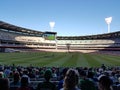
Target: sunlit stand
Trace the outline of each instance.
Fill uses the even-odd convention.
[[[107,17],[109,18],[105,18],[105,20],[108,26],[108,33],[110,33],[110,24],[112,20],[112,17]]]

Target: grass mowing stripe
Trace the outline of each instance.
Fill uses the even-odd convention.
[[[37,58],[34,59],[33,58],[34,57],[39,55],[36,55],[36,53],[11,53],[7,54],[9,53],[4,53],[2,56],[2,60],[1,61],[6,64],[10,63],[8,64],[16,63],[14,64],[26,63],[31,62],[30,58],[31,59],[33,59],[32,61],[33,61]],[[7,57],[8,58],[5,57],[6,55]],[[1,54],[0,53],[0,55],[1,55]],[[17,57],[17,58],[16,59],[16,57]],[[31,57],[32,57],[32,58],[31,58]]]
[[[13,55],[17,56],[13,58],[14,57],[9,58],[9,60],[4,60],[6,64],[7,63],[12,63],[10,64],[14,63],[16,64],[25,63],[29,63],[29,64],[33,63],[38,59],[39,61],[39,57],[42,57],[40,56],[44,57],[43,54],[45,55],[47,54],[41,53],[10,53],[9,56],[15,56]],[[7,52],[6,54],[8,54]],[[5,57],[4,56],[4,58],[5,58]],[[17,57],[17,58],[16,59],[16,57]],[[42,61],[42,60],[41,59],[41,61]]]
[[[43,56],[38,56],[34,57],[36,56],[25,59],[26,62],[34,65],[34,64],[39,63],[40,64],[45,63],[43,64],[48,63],[49,63],[49,62],[52,58],[52,56],[50,55],[47,55]],[[21,62],[20,61],[20,63],[21,63]]]
[[[70,56],[71,58],[69,60],[69,65],[68,63],[69,67],[73,66],[71,67],[75,67],[78,61],[78,54],[76,53],[70,53],[71,55]]]
[[[41,65],[43,66],[47,65],[55,61],[59,58],[63,56],[61,55],[55,55],[50,58],[49,57],[45,58],[44,57],[40,58],[40,60],[36,62],[37,61],[34,62],[35,66],[43,64]]]
[[[89,65],[83,53],[79,53],[77,62],[77,66],[82,67],[89,66]]]
[[[9,60],[20,59],[20,58],[23,59],[31,57],[37,56],[39,55],[36,55],[40,53],[4,53],[3,55],[3,52],[1,56],[0,54],[0,59],[4,59],[7,60],[8,59]],[[40,54],[42,55],[41,52]],[[7,57],[6,58],[6,56],[7,56]]]
[[[24,53],[0,53],[0,64],[12,64],[14,63],[18,65],[20,64],[21,65],[29,65],[31,64],[41,66],[64,66],[75,67],[82,66],[86,67],[95,66],[101,65],[103,63],[107,65],[113,65],[111,66],[120,65],[120,58],[119,56],[115,56],[99,54],[91,54],[75,53],[60,53],[44,52],[26,52]],[[54,56],[54,57],[52,56],[53,54]]]
[[[116,62],[120,62],[120,56],[116,56],[108,55],[102,55],[102,57],[105,57],[110,59]]]
[[[115,58],[107,57],[106,58],[110,60],[108,61],[112,61],[116,63],[120,63],[120,60],[119,59],[114,57]]]
[[[64,59],[64,63],[61,65],[64,67],[71,67],[75,66],[74,59],[73,61],[72,54],[71,53],[67,53],[66,57],[68,57]]]
[[[79,53],[75,53],[74,55],[73,53],[73,57],[76,62],[75,63],[76,67],[79,67],[80,65],[79,58],[80,60]]]
[[[89,64],[89,67],[98,66],[99,64],[99,62],[95,59],[93,58],[91,54],[84,54],[84,55],[86,59]]]
[[[91,57],[99,63],[95,63],[95,65],[93,65],[98,67],[102,65],[100,64],[108,64],[106,65],[112,64],[107,61],[106,60],[105,56],[104,58],[100,56],[102,55],[92,55]]]
[[[112,66],[111,65],[113,66],[114,64],[115,66],[117,62],[113,61],[115,60],[113,59],[110,60],[109,55],[105,56],[107,55],[97,55],[100,59],[101,57],[101,62],[102,60],[103,64],[108,65]]]
[[[64,56],[61,54],[62,55],[59,54],[57,55],[55,55],[51,58],[48,57],[47,60],[42,60],[43,62],[38,63],[43,66],[51,66],[53,65],[49,65],[52,64],[52,62],[58,61],[56,60]],[[38,64],[37,63],[37,65],[38,65]]]
[[[4,55],[8,55],[8,56],[7,56],[8,58],[6,59],[6,60],[4,60],[5,62],[4,63],[6,63],[6,64],[9,63],[9,64],[12,64],[12,63],[18,64],[18,63],[28,63],[27,61],[30,60],[29,58],[31,58],[31,55],[29,53],[26,54],[26,53],[9,53],[9,56],[8,53],[5,53]],[[3,58],[5,59],[6,57]],[[22,55],[23,57],[21,57]],[[26,59],[26,58],[28,58]],[[29,59],[27,60],[27,59]],[[10,57],[9,57],[10,56]],[[15,57],[14,57],[15,56]],[[17,58],[16,58],[17,57]],[[7,59],[8,59],[8,60]],[[3,61],[3,60],[2,60]]]
[[[98,56],[106,57],[117,58],[119,61],[120,57],[120,56],[115,55],[103,54],[95,54]],[[94,55],[94,54],[93,53],[93,55]]]
[[[112,65],[116,66],[114,65],[120,65],[120,61],[118,59],[112,58],[108,56],[104,58],[106,59],[105,60],[110,63],[112,63],[110,65],[114,66]],[[103,56],[102,55],[102,57],[103,57]]]
[[[46,66],[55,66],[59,67],[63,66],[63,65],[69,57],[66,57],[66,55],[63,55],[61,58],[61,56],[57,58],[54,62],[52,62]]]

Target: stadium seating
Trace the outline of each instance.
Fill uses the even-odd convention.
[[[86,36],[56,36],[56,39],[54,40],[50,40],[46,39],[46,34],[42,32],[37,31],[24,28],[9,24],[1,21],[0,28],[0,47],[5,48],[21,48],[44,49],[52,49],[63,50],[63,49],[66,50],[68,49],[67,45],[69,44],[69,49],[72,50],[120,50],[120,40],[119,35],[120,37],[120,32],[116,32],[105,34]],[[55,32],[51,32],[49,33],[53,33]],[[13,27],[15,28],[10,28]]]

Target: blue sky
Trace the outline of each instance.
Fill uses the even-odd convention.
[[[53,30],[54,31],[58,33],[58,36],[82,36],[87,35],[100,34],[107,33],[107,25],[104,19],[111,16],[113,19],[112,18],[111,28],[111,32],[120,31],[120,0],[0,0],[0,20],[3,21],[19,26],[31,29],[42,31],[50,31],[49,21],[53,21],[55,22],[55,26]]]

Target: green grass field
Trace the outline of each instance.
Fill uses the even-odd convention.
[[[0,53],[0,64],[4,64],[11,65],[14,63],[16,65],[20,65],[27,66],[31,64],[34,66],[45,66],[49,67],[53,66],[64,67],[82,67],[80,66],[85,67],[98,67],[102,65],[100,64],[104,64],[108,66],[120,66],[120,56],[105,55],[97,54],[93,54],[77,53],[55,53],[51,52],[53,53],[47,52],[28,52],[26,53]]]

